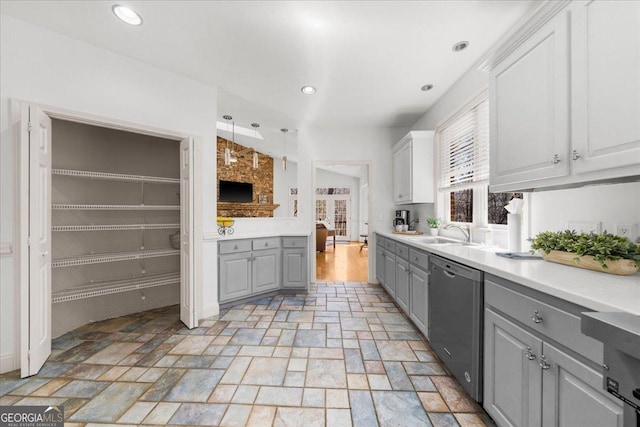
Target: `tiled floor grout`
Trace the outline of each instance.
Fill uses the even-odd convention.
[[[179,322],[177,305],[86,325],[54,340],[51,357],[38,375],[21,380],[17,371],[0,376],[0,405],[64,405],[66,421],[80,426],[137,424],[242,426],[247,425],[282,426],[407,426],[466,427],[485,426],[486,415],[446,371],[418,331],[379,285],[354,282],[312,284],[308,294],[273,296],[233,307],[212,318],[206,319],[196,329],[188,330]]]

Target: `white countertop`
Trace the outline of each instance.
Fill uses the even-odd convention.
[[[505,251],[501,249],[480,249],[468,246],[439,246],[420,242],[426,235],[415,236],[399,235],[388,232],[377,232],[378,234],[483,271],[573,303],[597,311],[626,311],[640,316],[640,272],[630,276],[621,276],[591,271],[540,260],[519,260],[506,258],[495,255],[495,251]]]
[[[311,233],[307,231],[294,231],[296,230],[288,231],[284,231],[265,231],[241,232],[235,231],[233,234],[229,235],[220,236],[218,240],[228,240],[247,239],[269,237],[308,237]]]

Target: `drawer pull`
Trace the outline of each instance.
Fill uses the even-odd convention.
[[[552,159],[551,163],[555,165],[561,162],[560,157],[558,154],[555,154]]]
[[[605,371],[608,371],[610,369],[608,365],[607,364],[603,364],[602,366]]]
[[[531,354],[531,347],[527,347],[527,352],[525,353],[525,357],[529,360],[531,361],[536,359],[536,354],[535,356],[532,352]]]
[[[238,246],[236,245],[234,245],[234,250],[237,250],[238,248]]]
[[[531,318],[534,323],[538,324],[542,323],[543,319],[540,315],[538,310],[535,310],[533,315]]]
[[[268,242],[265,242],[265,245],[263,246],[268,247],[269,246]]]
[[[545,357],[543,354],[540,358],[539,365],[542,368],[540,369],[546,370],[550,369],[551,365],[550,364],[546,362]]]
[[[417,261],[419,260],[418,257],[414,257],[414,261],[418,262]]]

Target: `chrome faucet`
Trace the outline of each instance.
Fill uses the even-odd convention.
[[[465,242],[471,243],[471,230],[469,225],[468,225],[446,224],[442,226],[443,229],[456,228],[463,232],[463,233],[465,237]]]

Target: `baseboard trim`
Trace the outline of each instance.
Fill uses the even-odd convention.
[[[15,355],[13,354],[2,354],[4,355],[0,355],[0,374],[2,374],[13,371],[14,370],[19,368],[19,366],[16,366],[15,361]]]

